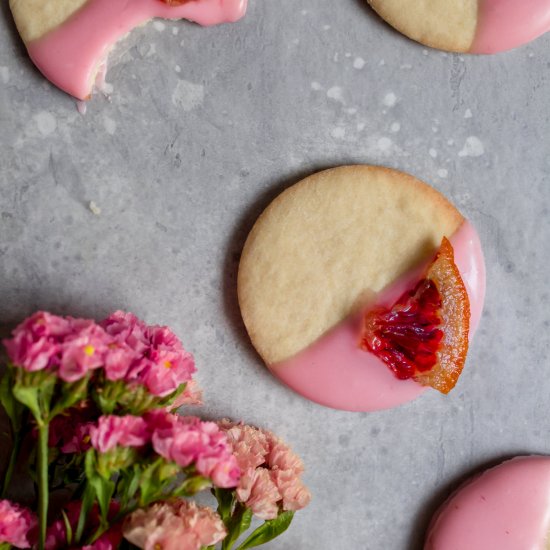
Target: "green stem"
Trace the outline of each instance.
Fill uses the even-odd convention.
[[[38,427],[37,473],[38,481],[38,490],[39,532],[39,550],[44,550],[46,535],[49,493],[48,480],[48,445],[49,423],[40,423]]]
[[[19,430],[13,434],[14,439],[9,462],[4,478],[1,495],[3,499],[5,498],[13,475],[22,443],[22,439],[20,430]]]

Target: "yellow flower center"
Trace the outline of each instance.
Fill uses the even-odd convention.
[[[166,361],[165,360],[164,365],[167,369],[171,369],[172,367],[173,366],[171,361]]]
[[[84,352],[86,355],[91,357],[94,353],[95,352],[95,348],[91,345],[87,345],[84,349]]]

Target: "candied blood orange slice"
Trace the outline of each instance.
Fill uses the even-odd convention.
[[[437,255],[415,287],[404,293],[391,308],[375,308],[365,315],[360,347],[376,355],[401,379],[413,378],[422,385],[430,386],[443,393],[448,393],[455,385],[465,363],[469,340],[470,304],[465,286],[454,260],[454,250],[448,239],[444,237]]]

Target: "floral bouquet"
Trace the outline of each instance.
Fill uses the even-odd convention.
[[[101,323],[38,312],[19,325],[4,345],[8,360],[0,384],[0,401],[10,423],[11,452],[1,485],[0,508],[0,550],[15,548],[105,550],[125,549],[164,550],[189,550],[214,549],[218,543],[223,550],[253,548],[274,539],[288,528],[295,512],[308,504],[311,496],[300,478],[304,465],[288,446],[270,432],[225,420],[207,423],[193,416],[178,416],[174,411],[182,405],[201,404],[201,395],[192,378],[195,371],[194,359],[168,327],[148,326],[132,314],[117,311]],[[217,502],[217,510],[198,504],[193,498],[201,492]],[[21,497],[21,470],[30,481],[32,488],[27,497]]]

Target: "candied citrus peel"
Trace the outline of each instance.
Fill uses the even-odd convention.
[[[376,355],[401,379],[413,378],[422,385],[430,386],[445,394],[455,386],[464,366],[469,343],[470,304],[466,288],[454,260],[454,250],[448,239],[444,237],[437,255],[415,287],[404,293],[391,308],[374,308],[365,315],[360,345],[362,349]]]

